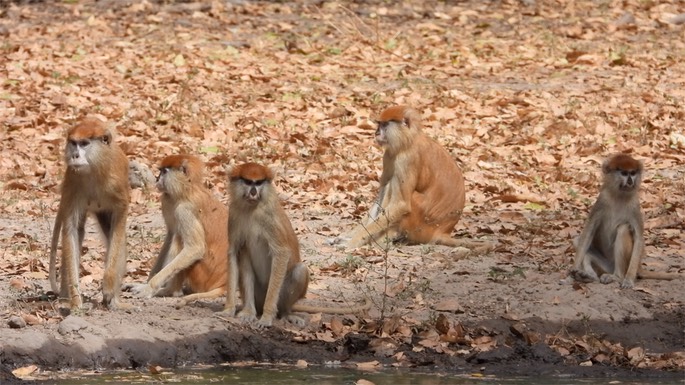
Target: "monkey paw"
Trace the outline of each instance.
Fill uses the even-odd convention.
[[[600,282],[603,284],[609,284],[618,281],[618,277],[612,274],[603,274],[600,278]]]
[[[155,291],[150,285],[146,283],[146,284],[132,284],[129,290],[135,297],[140,298],[151,298],[155,295]]]
[[[570,274],[575,280],[579,282],[588,283],[596,281],[599,279],[595,273],[594,272],[590,273],[580,269],[571,269]]]
[[[626,289],[633,288],[634,286],[634,282],[632,279],[626,278],[622,281],[622,282],[620,286],[622,289]]]
[[[337,237],[328,239],[327,242],[327,244],[332,245],[343,245],[349,242],[350,238],[348,237],[343,236],[339,236]]]
[[[299,327],[303,327],[305,326],[305,322],[303,318],[300,317],[295,315],[289,314],[286,318],[288,322],[292,323],[294,325]]]
[[[250,312],[243,310],[238,313],[236,317],[242,321],[240,322],[247,323],[252,323],[257,319],[255,314],[252,312]]]
[[[256,327],[262,329],[260,328],[264,328],[271,327],[273,323],[273,319],[272,317],[268,317],[262,316],[256,323]]]

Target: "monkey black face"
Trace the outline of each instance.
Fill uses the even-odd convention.
[[[91,139],[81,139],[77,140],[69,139],[66,146],[65,157],[68,168],[78,172],[83,172],[87,170],[89,165],[88,155],[92,150],[93,144]]]
[[[639,181],[639,174],[638,170],[621,170],[617,172],[619,179],[619,189],[625,191],[632,190],[638,187]]]
[[[379,146],[383,147],[388,144],[388,130],[393,128],[391,127],[397,122],[389,121],[378,121],[378,127],[375,133],[375,139]]]
[[[161,167],[159,171],[159,175],[157,176],[155,185],[158,190],[163,193],[166,193],[165,179],[169,171],[169,167]]]
[[[240,182],[243,186],[243,197],[249,204],[254,204],[258,203],[261,198],[262,194],[262,190],[267,184],[269,180],[263,179],[257,180],[253,180],[242,178],[240,178]]]

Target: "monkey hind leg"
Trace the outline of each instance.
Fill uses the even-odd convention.
[[[185,296],[181,298],[176,307],[178,309],[185,306],[189,303],[195,301],[203,299],[211,299],[220,297],[224,295],[226,291],[224,287],[220,287],[206,292],[190,294]]]
[[[305,322],[301,317],[291,314],[293,306],[297,301],[305,297],[307,291],[309,280],[309,271],[305,264],[300,262],[294,267],[286,277],[280,293],[278,304],[278,316],[284,318],[289,322],[301,327],[304,326]]]

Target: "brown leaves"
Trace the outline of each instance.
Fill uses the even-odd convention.
[[[0,223],[5,244],[0,272],[12,276],[11,287],[21,293],[33,293],[46,276],[47,248],[58,199],[55,193],[63,176],[63,130],[81,116],[97,113],[118,129],[117,139],[128,155],[152,169],[163,156],[183,152],[199,154],[208,164],[208,185],[225,200],[225,167],[249,159],[275,167],[278,187],[308,251],[304,259],[324,255],[311,270],[316,279],[309,290],[330,290],[329,281],[358,282],[398,303],[381,322],[333,317],[303,338],[337,341],[360,331],[373,334],[375,353],[405,363],[402,346],[415,338],[413,349],[429,349],[446,354],[464,354],[501,345],[499,335],[461,324],[463,315],[499,317],[492,309],[500,294],[474,305],[483,296],[454,294],[464,283],[455,279],[438,294],[410,292],[417,276],[430,284],[455,260],[469,263],[457,268],[483,288],[524,278],[508,270],[489,269],[503,262],[535,269],[551,276],[566,268],[573,254],[571,243],[598,191],[601,159],[610,152],[627,151],[644,160],[647,172],[642,194],[647,230],[647,265],[661,271],[676,265],[683,256],[682,237],[685,162],[684,103],[685,72],[678,54],[685,49],[682,37],[683,7],[676,1],[644,2],[631,0],[598,5],[592,1],[495,2],[486,7],[477,2],[412,3],[404,8],[360,2],[312,7],[306,2],[104,2],[51,2],[15,5],[4,12],[1,25],[0,70],[3,80],[0,96],[0,174],[3,218],[26,220],[21,226]],[[380,110],[393,103],[410,103],[422,112],[424,131],[446,147],[463,168],[467,184],[467,207],[457,229],[458,237],[489,236],[501,244],[494,253],[477,258],[491,264],[478,271],[469,266],[476,258],[453,251],[396,248],[387,259],[373,248],[358,250],[348,256],[320,240],[341,234],[366,213],[378,189],[383,153],[373,141],[374,119]],[[128,280],[143,281],[160,246],[163,231],[156,192],[137,189],[133,194],[130,220]],[[663,362],[648,353],[570,339],[552,342],[562,355],[591,354],[590,362],[659,366]],[[97,293],[102,273],[102,245],[94,231],[87,232],[81,282],[86,293]],[[388,261],[397,272],[386,288],[378,288],[368,272]],[[510,331],[515,338],[533,344],[537,336],[519,325]],[[553,296],[535,305],[563,307],[563,296]],[[568,292],[590,296],[587,286],[575,284]],[[422,254],[415,272],[405,259],[413,254]],[[638,294],[653,296],[654,289],[640,288]],[[677,353],[663,360],[678,361]]]

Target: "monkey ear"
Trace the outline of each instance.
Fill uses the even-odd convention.
[[[180,170],[184,173],[184,175],[188,176],[188,161],[187,159],[183,159],[180,166]]]
[[[402,122],[406,127],[411,127],[411,120],[409,116],[405,116]]]
[[[601,169],[602,169],[603,174],[608,174],[612,171],[609,165],[610,159],[609,160],[608,158],[603,161]]]
[[[111,130],[109,129],[107,129],[102,137],[102,142],[107,145],[110,145],[112,142],[113,134]]]

